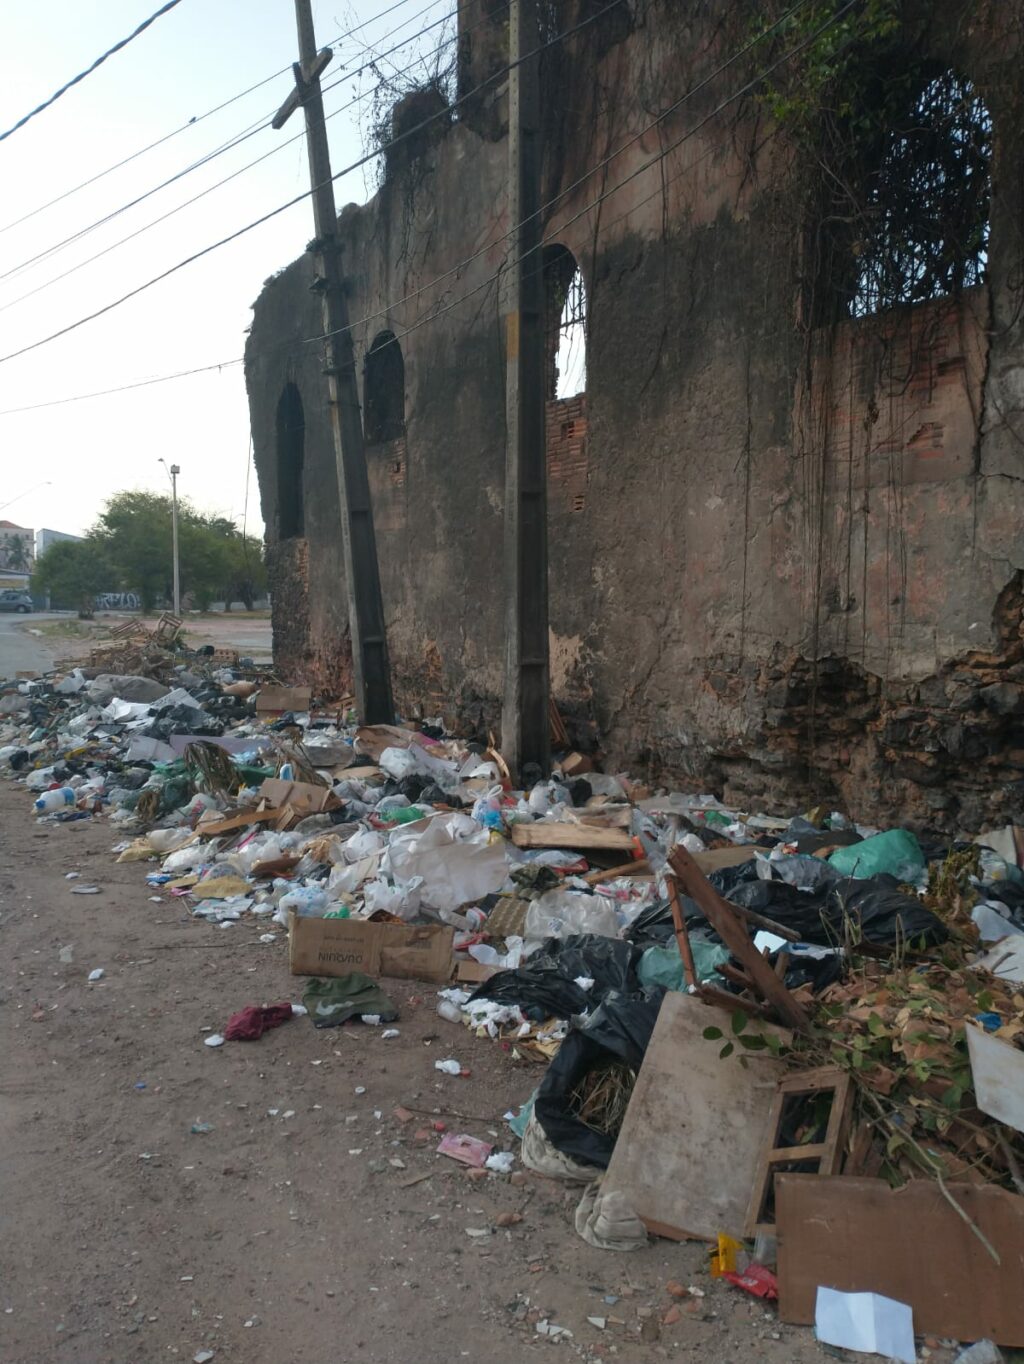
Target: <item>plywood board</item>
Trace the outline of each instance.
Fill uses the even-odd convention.
[[[968,1026],[965,1030],[977,1104],[981,1111],[1013,1127],[1020,1132],[1024,1132],[1024,1052],[1012,1045],[973,1026]]]
[[[568,822],[538,821],[533,823],[515,824],[512,828],[512,843],[519,848],[563,848],[584,850],[595,849],[628,852],[634,849],[633,839],[628,830],[596,827]]]
[[[776,1213],[780,1317],[783,1321],[812,1324],[818,1285],[849,1292],[877,1292],[912,1306],[916,1331],[964,1340],[990,1339],[1003,1346],[1024,1346],[1024,1199],[993,1185],[950,1184],[949,1192],[997,1251],[1001,1262],[998,1266],[934,1181],[922,1177],[895,1191],[882,1179],[785,1174],[776,1179]]]
[[[723,1041],[705,1039],[702,1032],[711,1025],[731,1037],[731,1014],[686,994],[671,992],[665,997],[604,1181],[603,1190],[620,1192],[651,1232],[675,1238],[715,1239],[720,1231],[740,1238],[777,1083],[786,1065],[763,1051],[745,1054],[740,1046],[730,1057],[720,1058]],[[776,1026],[753,1019],[745,1032],[774,1035],[787,1042],[791,1034]]]

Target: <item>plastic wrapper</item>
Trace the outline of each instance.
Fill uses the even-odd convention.
[[[618,923],[613,905],[606,899],[589,893],[558,888],[546,892],[530,903],[525,922],[524,935],[527,939],[539,939],[551,937],[564,938],[579,934],[597,934],[612,937],[618,934]]]

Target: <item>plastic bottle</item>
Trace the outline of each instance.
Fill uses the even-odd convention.
[[[33,808],[37,814],[46,814],[74,805],[76,797],[76,791],[68,786],[44,792],[34,803]]]

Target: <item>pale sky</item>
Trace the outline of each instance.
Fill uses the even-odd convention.
[[[289,72],[0,237],[0,357],[76,320],[310,187],[304,143],[301,139],[186,209],[21,303],[13,302],[302,131],[301,115],[294,115],[279,133],[268,128],[46,259],[16,270],[31,257],[105,216],[273,112],[293,85]],[[184,0],[126,48],[0,144],[0,228],[289,64],[297,56],[293,0]],[[85,531],[108,496],[125,488],[168,490],[161,458],[181,465],[179,491],[203,509],[243,520],[250,427],[242,369],[238,366],[109,396],[0,417],[0,519],[75,533]],[[0,366],[0,412],[239,358],[262,281],[300,254],[313,231],[309,199],[70,334]],[[4,5],[0,14],[0,132],[6,129],[159,7],[156,0],[52,0],[43,6]],[[454,0],[407,0],[389,13],[395,0],[312,0],[319,46],[370,20],[337,46],[323,85],[367,61],[367,43],[382,51],[455,10]],[[328,120],[333,168],[339,170],[363,154],[359,117],[369,98]],[[372,166],[334,183],[338,208],[372,194]],[[327,115],[372,87],[368,73],[325,94]],[[441,41],[441,28],[388,59],[400,68]],[[251,471],[247,524],[262,535],[255,470]]]

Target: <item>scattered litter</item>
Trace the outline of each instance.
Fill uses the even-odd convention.
[[[88,979],[89,982],[97,982],[103,979],[105,975],[105,968],[96,968],[89,972]]]
[[[224,1036],[218,1033],[214,1033],[204,1038],[204,1044],[208,1047],[214,1048],[222,1046],[226,1040]]]
[[[906,1364],[916,1364],[917,1355],[915,1349],[912,1311],[907,1305],[875,1293],[845,1293],[825,1287],[818,1287],[815,1320],[815,1329],[818,1340],[825,1344],[866,1353],[872,1353]]]
[[[437,1153],[451,1158],[465,1165],[478,1168],[484,1168],[493,1149],[492,1145],[466,1134],[446,1133],[437,1148]]]
[[[453,1058],[435,1061],[434,1066],[435,1070],[453,1076],[461,1075],[463,1072],[463,1068],[460,1062]]]

